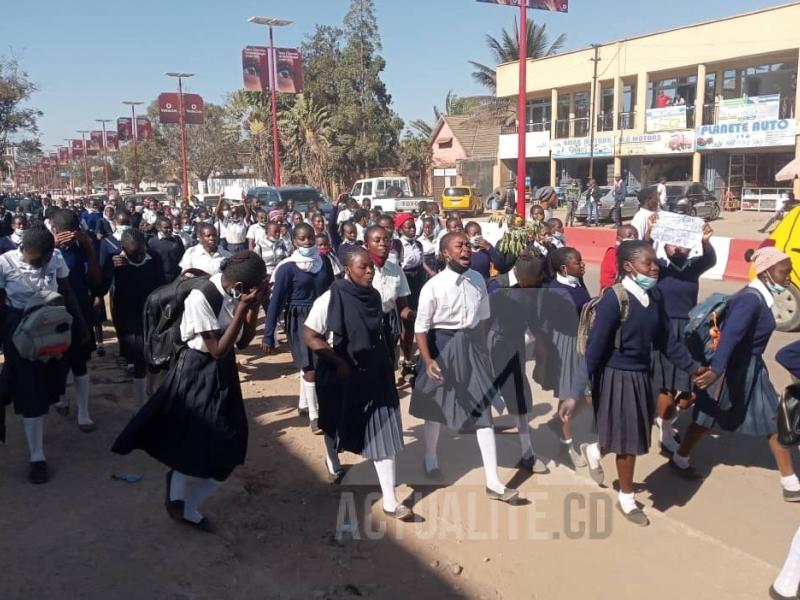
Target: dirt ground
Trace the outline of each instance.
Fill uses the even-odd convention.
[[[322,438],[313,435],[295,410],[298,383],[287,353],[263,358],[255,346],[239,356],[242,385],[250,418],[249,457],[203,509],[216,526],[215,534],[199,533],[171,521],[163,508],[165,468],[140,452],[123,458],[108,451],[132,413],[130,378],[118,364],[114,343],[109,343],[109,355],[91,366],[93,416],[100,427],[92,435],[79,432],[74,421],[51,413],[45,424],[45,448],[53,479],[43,487],[26,481],[27,451],[20,421],[8,410],[8,443],[0,448],[0,551],[4,568],[0,581],[2,600],[63,598],[78,599],[215,599],[466,598],[543,600],[567,598],[764,599],[798,524],[798,506],[782,503],[777,472],[764,441],[728,435],[710,438],[699,447],[695,464],[710,477],[697,485],[673,477],[656,447],[637,464],[638,498],[651,518],[652,526],[644,530],[627,523],[615,510],[613,459],[604,460],[608,488],[594,486],[584,471],[576,473],[560,464],[557,438],[546,424],[553,412],[553,397],[535,389],[533,434],[534,448],[552,469],[550,475],[534,476],[517,471],[518,437],[508,417],[497,418],[501,478],[520,489],[523,501],[514,507],[486,500],[475,437],[442,434],[439,461],[448,481],[434,488],[423,478],[421,424],[404,413],[406,449],[399,455],[398,476],[401,497],[419,516],[416,523],[388,523],[375,503],[378,489],[373,467],[355,455],[343,456],[350,469],[341,487],[326,482]],[[577,419],[577,441],[592,440],[588,410]],[[702,293],[735,290],[730,284],[704,282]],[[791,336],[777,335],[770,346],[769,359]],[[787,377],[769,360],[776,386],[786,384]],[[142,475],[137,484],[114,480],[112,474]],[[400,401],[407,410],[409,394],[405,388]],[[597,280],[595,268],[587,278]]]

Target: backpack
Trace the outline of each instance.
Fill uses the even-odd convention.
[[[589,334],[596,318],[596,312],[597,306],[603,295],[591,299],[583,306],[580,317],[577,336],[577,349],[580,354],[585,354],[587,347]],[[621,326],[628,318],[630,311],[630,305],[627,291],[621,283],[615,283],[609,289],[615,294],[620,306],[620,324],[616,332],[614,343],[614,348],[620,348]]]
[[[20,271],[21,277],[33,292],[33,296],[29,299],[24,308],[22,317],[12,336],[12,342],[21,358],[31,361],[47,362],[60,357],[70,348],[72,337],[71,331],[73,319],[67,310],[62,296],[56,292],[44,289],[34,284],[28,275]],[[19,265],[11,261],[12,266],[19,270]]]
[[[216,315],[220,312],[223,302],[223,298],[216,286],[206,277],[179,278],[168,284],[155,289],[146,299],[143,311],[144,339],[144,357],[149,366],[157,370],[166,370],[185,343],[181,340],[180,325],[187,297],[194,290],[200,290]]]
[[[729,302],[733,296],[719,293],[714,293],[695,307],[689,313],[689,321],[683,331],[684,343],[694,359],[706,365],[710,364],[717,349],[720,341],[722,324],[726,316]],[[753,289],[753,293],[760,295],[757,291]],[[742,293],[748,293],[746,289]]]

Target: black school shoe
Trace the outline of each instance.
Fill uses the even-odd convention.
[[[194,522],[184,518],[179,519],[181,523],[190,527],[198,531],[206,533],[213,533],[214,529],[209,520],[205,517],[203,517],[200,522]]]
[[[171,468],[166,475],[166,484],[165,507],[168,514],[173,520],[180,521],[183,519],[184,509],[184,500],[171,500],[170,496],[171,480],[174,472]]]
[[[773,600],[793,600],[798,598],[798,595],[795,595],[787,597],[780,594],[775,590],[773,586],[770,586],[769,591],[770,598]]]
[[[43,484],[47,482],[49,477],[47,461],[37,461],[35,462],[31,462],[29,468],[29,481],[34,484]]]
[[[783,500],[786,502],[800,502],[800,491],[789,491],[784,489],[782,490]]]

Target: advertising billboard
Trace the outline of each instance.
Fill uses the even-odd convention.
[[[696,130],[696,145],[698,151],[705,151],[738,148],[750,148],[784,146],[794,146],[797,132],[797,124],[795,119],[775,119],[771,120],[741,121],[702,126]]]
[[[109,150],[118,150],[119,148],[118,136],[117,132],[111,131],[106,131],[106,142]]]
[[[72,139],[72,158],[83,158],[83,140],[79,139]]]
[[[780,93],[771,95],[744,97],[726,100],[722,100],[719,105],[719,123],[754,120],[775,120],[779,119],[780,106]]]
[[[248,46],[242,50],[242,63],[244,90],[252,92],[267,92],[270,90],[269,83],[269,49],[266,47]]]
[[[529,9],[535,9],[566,13],[568,10],[568,0],[476,0],[479,2],[519,7],[524,3]]]
[[[624,135],[620,138],[619,151],[619,156],[661,155],[670,154],[693,153],[695,148],[695,130],[681,130],[675,131],[650,133],[639,135]]]
[[[136,117],[136,122],[137,140],[142,141],[147,141],[153,139],[153,131],[152,124],[149,118],[145,117]]]
[[[126,142],[131,141],[133,137],[133,133],[132,118],[127,117],[117,118],[117,133],[119,142]]]
[[[161,124],[177,124],[180,122],[179,107],[179,94],[176,92],[161,93],[158,98],[159,110],[159,119]],[[185,124],[202,124],[204,120],[203,109],[204,106],[202,97],[196,94],[183,93],[184,111]]]
[[[646,111],[646,128],[647,132],[685,129],[687,126],[687,112],[685,104],[684,105],[650,109]]]
[[[248,46],[242,52],[242,63],[244,90],[255,92],[270,92],[270,72],[271,64],[269,47]],[[302,57],[297,49],[291,48],[275,48],[276,62],[275,74],[277,83],[276,89],[278,93],[298,94],[304,90],[304,74]]]

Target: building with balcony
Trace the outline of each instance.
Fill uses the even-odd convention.
[[[633,187],[652,185],[664,176],[671,181],[688,180],[702,182],[720,195],[743,201],[776,193],[775,173],[800,153],[795,109],[800,101],[797,80],[800,40],[795,29],[800,20],[800,1],[713,21],[612,42],[527,62],[527,113],[524,127],[527,145],[527,175],[535,186],[563,184],[577,180],[584,184],[589,175],[589,156],[594,158],[593,174],[601,185],[611,180],[614,174],[622,174]],[[517,127],[500,133],[496,184],[516,175]],[[497,96],[518,97],[519,65],[516,61],[497,67]]]

